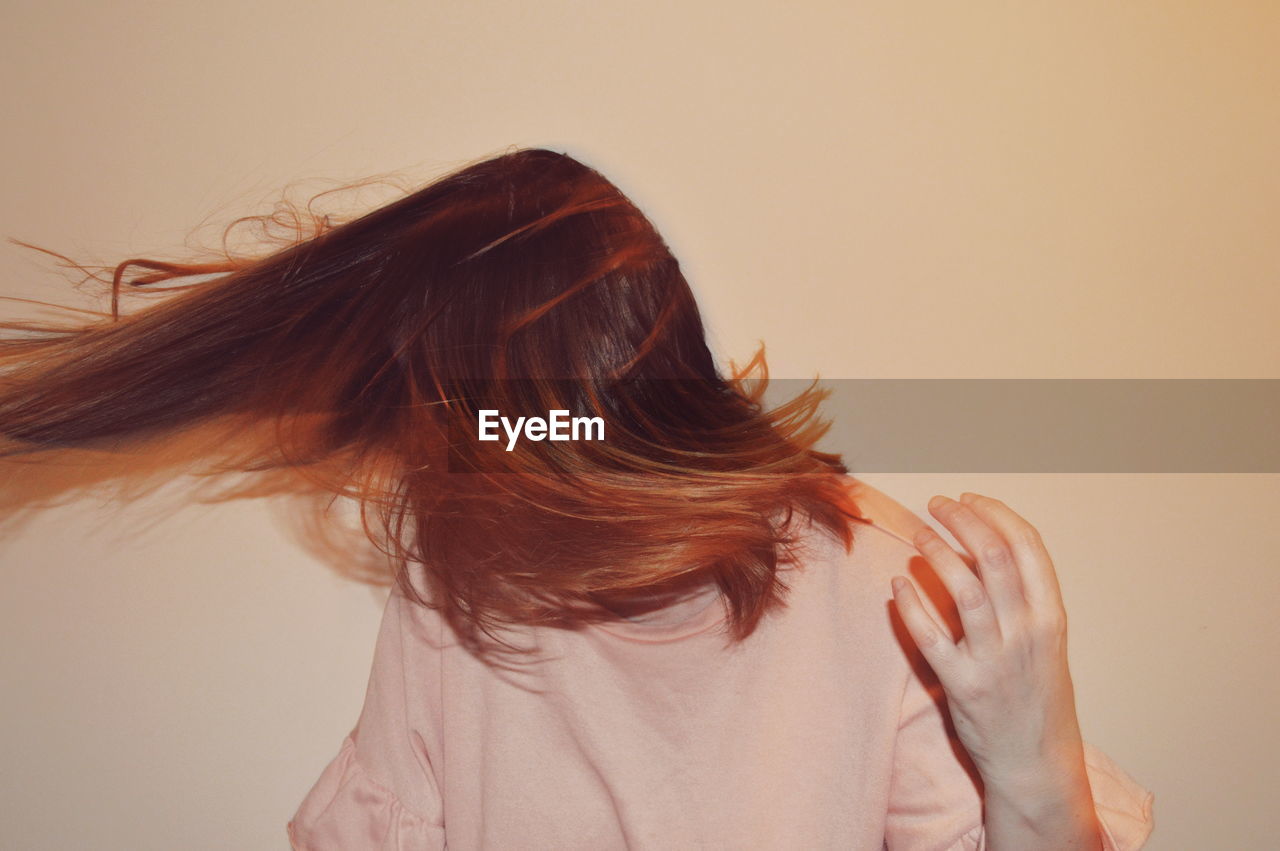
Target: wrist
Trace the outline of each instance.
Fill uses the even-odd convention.
[[[985,786],[992,787],[1011,793],[1023,792],[1034,793],[1056,788],[1077,787],[1083,783],[1087,786],[1083,744],[1078,737],[1037,753],[1017,758],[976,764]]]
[[[991,819],[989,840],[1002,840],[1007,836],[1019,836],[1020,842],[993,841],[992,848],[1001,848],[1007,846],[1024,847],[1101,849],[1100,830],[1081,749],[1045,757],[1037,762],[983,774],[984,804]]]

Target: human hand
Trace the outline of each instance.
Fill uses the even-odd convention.
[[[1037,530],[998,499],[965,493],[959,502],[936,495],[928,508],[970,554],[967,560],[926,525],[914,540],[956,603],[964,634],[959,642],[925,609],[912,580],[897,575],[892,581],[894,598],[906,628],[942,685],[957,735],[985,781],[1001,785],[1033,784],[1037,777],[1060,766],[1075,769],[1082,765],[1083,747],[1067,660],[1066,615],[1053,565]]]

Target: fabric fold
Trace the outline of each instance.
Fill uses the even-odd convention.
[[[1093,801],[1100,827],[1103,851],[1133,851],[1142,847],[1153,831],[1153,793],[1141,786],[1104,752],[1086,741],[1084,747],[1085,764]],[[985,826],[980,824],[967,831],[950,846],[948,851],[986,851]]]
[[[1084,748],[1086,771],[1102,831],[1103,851],[1131,851],[1142,847],[1154,828],[1153,809],[1154,794],[1142,786],[1102,750],[1085,741]]]
[[[369,775],[357,758],[354,740],[348,734],[335,758],[327,765],[287,826],[288,839],[294,851],[425,851],[438,851],[446,846],[443,824],[431,822],[408,809],[390,790]]]

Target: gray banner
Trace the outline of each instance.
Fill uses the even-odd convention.
[[[900,473],[1280,473],[1280,379],[822,379],[819,385],[831,391],[820,412],[833,426],[818,448],[840,452],[853,472]],[[770,406],[800,393],[810,380],[772,379],[764,399]]]

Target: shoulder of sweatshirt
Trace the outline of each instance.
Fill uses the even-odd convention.
[[[920,529],[928,525],[922,518],[888,495],[851,475],[844,476],[853,513],[864,523],[898,539],[914,551],[913,538]]]

